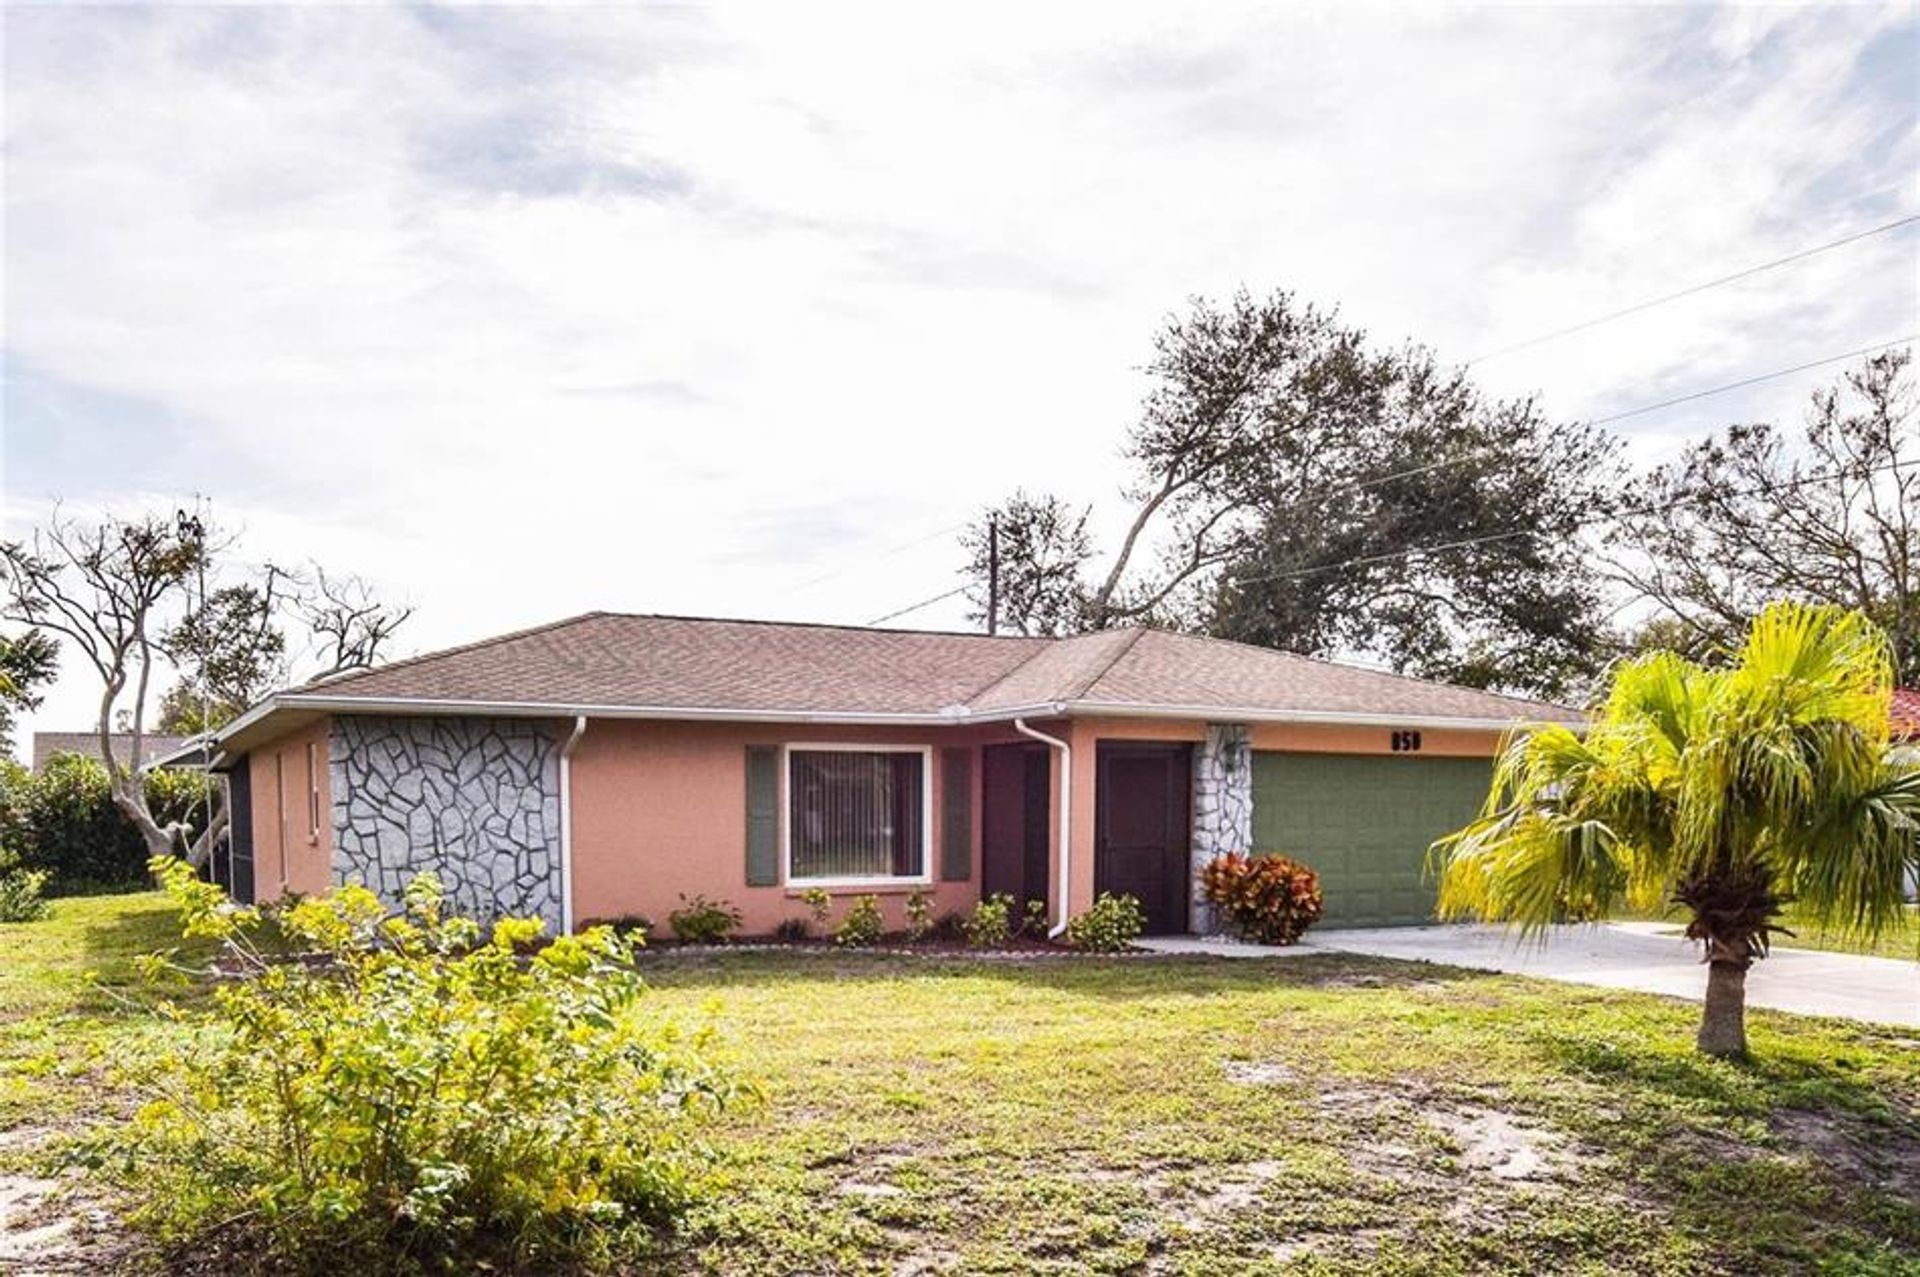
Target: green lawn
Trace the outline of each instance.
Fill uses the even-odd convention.
[[[712,1024],[735,1067],[759,1088],[713,1131],[719,1180],[665,1267],[689,1272],[762,1273],[1768,1272],[1920,1273],[1920,1035],[1765,1013],[1753,1016],[1754,1064],[1709,1063],[1689,1051],[1695,1008],[1655,998],[1357,958],[989,962],[741,954],[715,958],[649,957],[646,970],[663,1009],[688,1025]],[[88,966],[125,978],[129,956],[168,935],[157,897],[64,901],[52,922],[0,929],[0,1126],[112,1111],[105,1062],[165,1032],[80,981]]]

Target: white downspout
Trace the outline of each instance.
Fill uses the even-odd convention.
[[[571,756],[587,728],[588,720],[585,715],[576,715],[572,732],[560,751],[559,774],[560,863],[561,885],[561,934],[571,934],[573,927],[573,888],[571,792]]]
[[[1058,904],[1058,920],[1048,931],[1049,938],[1056,938],[1065,930],[1070,912],[1071,817],[1072,795],[1072,751],[1067,742],[1029,727],[1023,718],[1014,718],[1012,725],[1018,733],[1058,750],[1061,766],[1061,794],[1059,807]]]

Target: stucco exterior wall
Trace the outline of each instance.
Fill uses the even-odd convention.
[[[849,743],[931,748],[932,801],[924,816],[931,828],[931,891],[935,914],[970,909],[977,900],[980,874],[980,745],[1021,739],[1009,730],[808,726],[593,719],[571,758],[573,895],[575,923],[642,914],[663,929],[681,894],[728,901],[743,912],[742,934],[767,934],[784,919],[809,916],[799,897],[806,885],[748,886],[746,880],[746,750],[748,746]],[[973,751],[970,875],[965,881],[942,881],[944,778],[938,749],[965,746]],[[834,888],[836,921],[851,898],[870,891],[879,896],[890,929],[903,926],[905,898],[914,888],[905,886]],[[781,820],[787,819],[783,789]]]
[[[288,892],[317,894],[332,886],[332,785],[330,768],[328,719],[320,719],[250,751],[249,777],[252,810],[255,903],[274,901]],[[318,825],[313,826],[310,786],[318,788]]]
[[[1402,729],[1389,726],[1267,723],[1251,725],[1251,745],[1255,751],[1271,750],[1352,754],[1391,754],[1393,732],[1400,730],[1419,730],[1421,739],[1420,755],[1456,757],[1490,757],[1496,752],[1505,735],[1502,731],[1437,728]]]
[[[456,902],[473,913],[534,912],[560,923],[560,749],[572,722],[432,718],[388,720],[341,716],[312,723],[251,751],[256,899],[270,901],[287,891],[316,892],[354,876],[393,896],[401,878],[430,862],[454,845],[467,869]],[[978,898],[981,865],[981,745],[1024,741],[1009,725],[947,729],[812,726],[592,719],[571,760],[572,914],[576,926],[591,920],[643,914],[662,926],[683,893],[728,900],[742,910],[745,934],[765,934],[785,919],[806,916],[799,886],[748,887],[746,883],[745,751],[747,746],[845,742],[931,748],[931,891],[936,913],[970,909]],[[1071,910],[1078,913],[1092,902],[1094,885],[1096,752],[1100,740],[1157,740],[1193,743],[1197,762],[1207,756],[1208,726],[1196,720],[1117,719],[1033,720],[1036,728],[1073,745]],[[941,881],[945,776],[937,750],[957,745],[973,749],[970,875],[965,881]],[[1391,753],[1392,727],[1254,723],[1246,731],[1250,749],[1353,753]],[[369,770],[354,758],[392,742],[394,722],[438,725],[464,744],[428,761],[444,783],[399,784],[390,765]],[[1421,728],[1422,756],[1490,756],[1503,739],[1500,732]],[[890,927],[902,926],[908,886],[831,889],[842,901],[869,889],[879,895]],[[316,834],[307,827],[307,768],[311,745],[323,818]],[[1060,757],[1049,749],[1052,777],[1049,812],[1053,845],[1059,846]],[[488,736],[501,737],[489,756]]]

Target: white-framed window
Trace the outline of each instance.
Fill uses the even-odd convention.
[[[783,850],[784,880],[791,884],[849,886],[931,882],[932,751],[930,747],[839,744],[792,744],[785,749],[782,779],[784,789]]]

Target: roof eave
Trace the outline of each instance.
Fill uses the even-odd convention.
[[[1578,722],[1525,716],[1491,717],[1286,709],[1221,705],[1171,705],[1082,700],[1041,702],[982,710],[959,708],[937,713],[634,705],[342,696],[308,693],[282,693],[269,698],[234,720],[217,734],[216,768],[234,752],[243,752],[256,727],[277,713],[459,715],[534,718],[587,717],[609,719],[915,727],[955,727],[1006,723],[1018,718],[1077,717],[1116,717],[1221,722],[1278,723],[1500,731],[1546,721],[1580,728]]]

